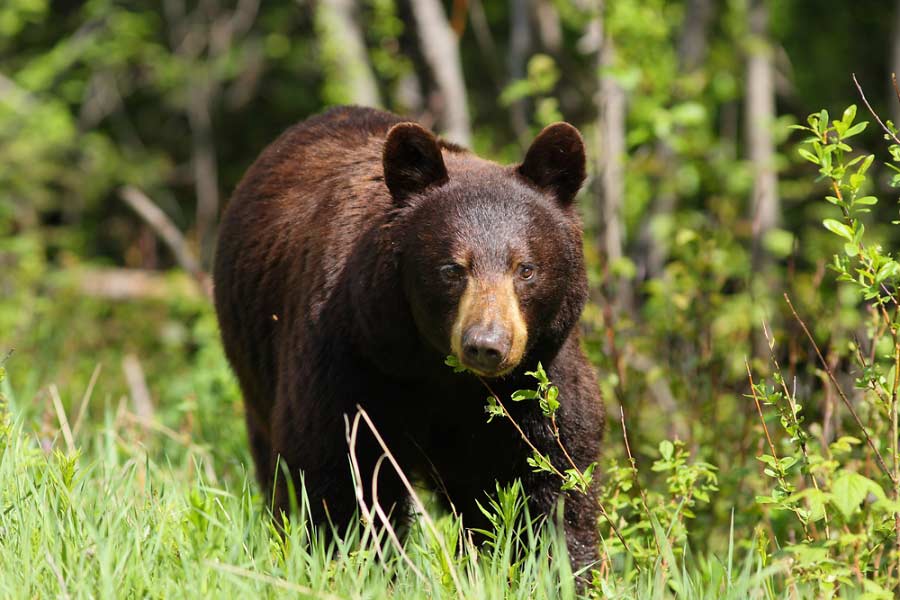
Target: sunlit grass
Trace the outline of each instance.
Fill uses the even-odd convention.
[[[496,525],[488,543],[477,549],[452,515],[439,517],[436,536],[415,519],[401,555],[382,530],[364,531],[364,524],[329,546],[306,525],[302,512],[287,525],[284,537],[277,533],[247,469],[225,461],[217,472],[207,449],[159,422],[141,422],[120,404],[72,435],[70,418],[64,415],[50,428],[31,433],[15,417],[0,448],[0,598],[93,597],[155,597],[456,598],[572,598],[580,594],[565,556],[565,544],[554,527],[536,527],[523,512],[520,489],[513,489],[484,504]],[[750,553],[740,566],[714,559],[679,560],[666,546],[654,568],[640,571],[620,557],[603,565],[585,594],[615,598],[776,598],[772,577],[778,569],[762,569]],[[437,534],[452,556],[447,561]]]

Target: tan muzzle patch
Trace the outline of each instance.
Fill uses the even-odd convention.
[[[500,376],[515,368],[523,358],[528,336],[527,326],[521,312],[512,277],[502,276],[483,279],[471,276],[459,303],[456,318],[451,330],[451,352],[470,370],[483,376]],[[489,358],[485,359],[485,352]]]

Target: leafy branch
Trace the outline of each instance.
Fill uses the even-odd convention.
[[[543,415],[549,419],[553,435],[569,466],[563,470],[554,465],[549,456],[539,450],[529,438],[502,401],[483,377],[472,372],[487,390],[489,394],[485,408],[488,423],[496,417],[507,418],[533,453],[526,461],[536,472],[546,472],[561,478],[561,491],[575,490],[583,494],[590,488],[597,463],[593,462],[583,470],[577,466],[561,440],[556,414],[560,406],[558,387],[553,385],[540,362],[534,371],[527,371],[525,374],[537,380],[537,387],[533,390],[517,390],[512,393],[511,400],[517,402],[536,400]],[[597,502],[601,513],[627,552],[631,554],[628,544],[618,530],[602,503]],[[445,364],[453,368],[456,373],[469,372],[460,362],[457,357],[451,355],[446,357]]]

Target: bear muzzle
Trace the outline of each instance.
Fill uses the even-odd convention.
[[[510,353],[512,345],[512,335],[494,323],[487,326],[478,325],[471,327],[462,334],[462,358],[466,364],[484,373],[492,373],[497,372],[499,368],[506,360]]]
[[[460,300],[455,321],[451,331],[451,350],[464,366],[478,375],[489,377],[499,377],[514,369],[522,359],[527,340],[527,327],[520,310],[518,300],[511,277],[487,279],[470,278],[465,291]]]

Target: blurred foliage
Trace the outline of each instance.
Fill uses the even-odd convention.
[[[546,123],[563,118],[580,127],[590,148],[590,179],[581,197],[593,298],[584,315],[585,345],[599,372],[610,417],[608,454],[600,464],[610,512],[622,518],[649,557],[653,552],[653,519],[642,520],[646,501],[655,521],[672,530],[671,542],[718,553],[729,547],[731,526],[742,549],[803,537],[803,524],[754,501],[773,492],[758,457],[769,453],[748,381],[746,361],[761,382],[779,372],[803,406],[804,427],[827,448],[844,439],[847,472],[878,480],[865,447],[846,441],[861,436],[783,300],[787,292],[860,412],[876,409],[852,382],[860,373],[850,346],[872,338],[871,301],[849,285],[837,286],[831,256],[844,254],[847,241],[821,221],[836,218],[834,207],[820,200],[828,191],[796,150],[803,139],[789,128],[823,106],[835,114],[857,98],[849,76],[854,69],[876,111],[888,118],[894,105],[888,81],[894,7],[875,0],[847,3],[794,0],[768,3],[778,114],[773,127],[782,219],[766,239],[754,241],[750,200],[754,168],[746,157],[745,104],[747,51],[762,43],[748,32],[749,0],[714,2],[700,62],[687,64],[682,54],[689,0],[622,0],[606,3],[602,16],[593,1],[545,1],[559,19],[557,43],[532,24],[521,80],[507,77],[514,3],[478,2],[487,30],[478,28],[474,2],[458,29],[476,152],[507,162],[521,159],[522,146]],[[199,296],[181,293],[116,302],[84,290],[81,273],[113,267],[164,272],[175,266],[173,257],[116,193],[126,183],[144,190],[198,248],[198,153],[212,152],[220,206],[259,151],[290,124],[352,97],[334,60],[334,40],[311,2],[66,0],[6,0],[0,9],[0,356],[13,347],[5,388],[14,414],[39,430],[53,414],[46,386],[56,382],[67,409],[75,410],[97,364],[102,365],[103,395],[93,395],[88,411],[96,418],[131,392],[120,367],[126,353],[139,357],[161,422],[170,430],[187,432],[218,461],[247,463],[239,395],[220,351],[212,309]],[[407,0],[366,0],[356,3],[367,54],[383,105],[435,125],[434,75],[424,66]],[[598,249],[596,85],[600,76],[612,76],[627,97],[624,218],[626,259],[608,265]],[[883,198],[858,218],[870,243],[888,254],[898,241],[889,171],[876,160],[858,193]],[[871,126],[853,138],[857,151],[881,148],[882,132]],[[603,34],[615,40],[615,60],[600,71],[596,52]],[[616,305],[611,275],[624,276],[632,292],[626,306]],[[623,408],[637,475],[627,464],[618,408]],[[759,241],[768,259],[767,268],[757,270],[753,252]],[[774,368],[762,326],[765,320],[781,369]],[[527,110],[524,125],[511,117],[519,105]],[[760,387],[772,410],[782,400]],[[768,412],[768,428],[776,429],[780,412]],[[444,2],[449,16],[467,3]]]

